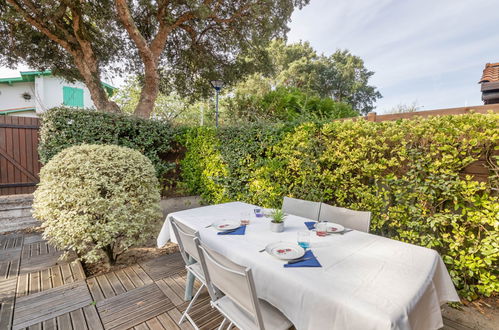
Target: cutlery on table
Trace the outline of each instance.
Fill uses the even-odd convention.
[[[293,264],[308,260],[313,259],[315,258],[313,257],[309,257],[307,258],[302,258],[290,261],[287,262],[288,266],[290,264]]]

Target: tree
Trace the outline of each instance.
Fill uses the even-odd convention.
[[[101,76],[103,68],[118,60],[122,53],[123,43],[117,32],[114,18],[112,5],[110,1],[69,1],[29,0],[0,0],[0,63],[12,67],[22,62],[34,68],[44,69],[48,68],[52,70],[54,74],[59,75],[70,81],[79,80],[83,81],[89,89],[92,100],[98,109],[108,111],[119,111],[118,105],[108,99],[108,95],[101,84]]]
[[[238,83],[231,91],[233,99],[232,105],[242,101],[242,105],[247,104],[252,98],[261,96],[269,91],[280,87],[295,88],[309,95],[325,99],[330,98],[338,102],[347,104],[364,115],[374,109],[374,103],[382,96],[374,86],[369,85],[369,80],[374,73],[366,68],[361,58],[353,55],[345,50],[339,50],[329,56],[318,55],[308,42],[301,42],[287,45],[284,40],[274,40],[268,48],[269,57],[271,61],[269,70],[256,74],[251,75],[245,80]]]
[[[189,109],[189,101],[182,98],[175,92],[173,91],[169,94],[159,93],[154,105],[152,113],[152,117],[158,118],[170,121],[173,121],[184,113]],[[116,92],[112,99],[116,102],[123,112],[133,114],[139,102],[141,94],[141,87],[140,80],[136,77],[131,77],[125,81],[125,85]]]
[[[0,55],[4,62],[12,65],[22,60],[34,67],[49,67],[66,78],[83,80],[91,92],[92,98],[97,107],[104,110],[116,110],[117,106],[109,100],[100,85],[100,78],[103,68],[121,68],[125,71],[141,75],[143,84],[139,101],[134,112],[138,116],[147,117],[151,114],[160,89],[167,91],[174,89],[183,95],[206,94],[208,90],[207,80],[221,78],[230,83],[259,68],[267,60],[264,48],[272,38],[285,36],[287,25],[294,8],[307,4],[310,0],[211,0],[197,1],[139,0],[135,1],[117,0],[79,0],[75,1],[63,0],[56,1],[40,0],[0,0],[0,36],[5,44],[0,51]]]
[[[391,114],[404,113],[409,113],[418,111],[421,106],[419,106],[417,101],[415,101],[410,104],[402,104],[402,103],[397,105],[388,111],[387,113]]]

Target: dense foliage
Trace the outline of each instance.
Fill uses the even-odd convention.
[[[234,124],[243,122],[262,122],[317,120],[328,120],[359,116],[358,112],[352,109],[349,104],[333,101],[330,97],[322,98],[316,95],[307,93],[297,88],[279,87],[261,95],[255,94],[238,93],[233,97],[225,99],[226,114],[223,119],[227,118],[227,123]]]
[[[374,105],[377,99],[381,98],[379,91],[368,82],[374,73],[366,68],[362,59],[345,50],[338,50],[330,55],[319,54],[306,42],[287,44],[282,40],[274,40],[267,49],[268,54],[271,60],[267,71],[261,71],[250,76],[229,89],[227,97],[230,103],[227,110],[230,114],[236,107],[235,117],[244,114],[248,117],[253,115],[257,117],[265,117],[267,109],[258,105],[258,100],[275,89],[298,91],[306,96],[348,104],[357,112],[365,114],[374,109]]]
[[[193,128],[186,133],[185,142],[187,152],[182,162],[182,172],[184,183],[192,193],[200,194],[208,202],[217,203],[235,200],[241,200],[268,207],[278,207],[285,195],[361,210],[372,211],[371,231],[384,236],[435,249],[441,254],[462,297],[473,299],[480,295],[489,295],[499,291],[498,269],[499,247],[499,202],[497,194],[499,183],[497,159],[492,153],[499,140],[499,114],[458,116],[444,116],[435,118],[376,123],[361,120],[323,123],[281,124],[269,126],[259,125],[224,128],[218,131],[210,128]],[[490,175],[487,182],[480,182],[463,173],[464,168],[480,158],[486,159]]]
[[[175,167],[174,160],[171,155],[175,146],[175,130],[168,122],[142,119],[131,116],[83,110],[78,110],[62,107],[51,109],[43,114],[40,135],[39,153],[42,164],[47,163],[51,158],[64,149],[70,146],[82,144],[112,144],[126,147],[140,151],[153,163],[158,177],[163,185],[166,174]]]
[[[217,1],[113,0],[64,1],[59,0],[0,0],[0,64],[6,64],[12,67],[19,63],[26,63],[35,69],[50,68],[67,79],[81,79],[87,85],[94,103],[99,110],[119,111],[116,104],[109,100],[100,83],[104,72],[111,74],[117,72],[134,73],[144,78],[138,103],[134,113],[138,116],[149,117],[154,107],[155,100],[161,87],[186,95],[205,93],[211,89],[207,81],[221,77],[228,82],[236,81],[249,72],[254,72],[266,59],[265,46],[274,38],[284,38],[288,29],[287,25],[295,8],[305,6],[310,0],[221,0]]]
[[[34,195],[33,212],[34,217],[43,222],[44,236],[50,243],[59,248],[75,251],[81,258],[88,262],[96,262],[106,255],[110,263],[115,263],[117,257],[131,246],[143,243],[152,232],[155,221],[161,217],[159,187],[154,168],[150,161],[138,151],[123,147],[108,145],[81,145],[67,148],[52,158],[40,171],[40,183]]]

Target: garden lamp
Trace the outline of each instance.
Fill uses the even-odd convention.
[[[219,108],[218,103],[219,93],[222,88],[224,84],[224,82],[220,80],[214,80],[210,81],[211,86],[216,90],[216,126],[218,129],[218,118]]]

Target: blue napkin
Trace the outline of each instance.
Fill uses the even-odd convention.
[[[241,226],[233,231],[223,232],[219,232],[218,235],[244,235],[245,233],[246,226],[245,225]]]
[[[304,223],[310,231],[311,230],[315,229],[315,224],[318,222],[312,221],[310,222],[304,222]]]
[[[311,250],[306,251],[306,252],[302,258],[311,258],[313,259],[306,260],[299,262],[291,264],[284,264],[284,267],[322,267],[318,260],[316,258]]]

